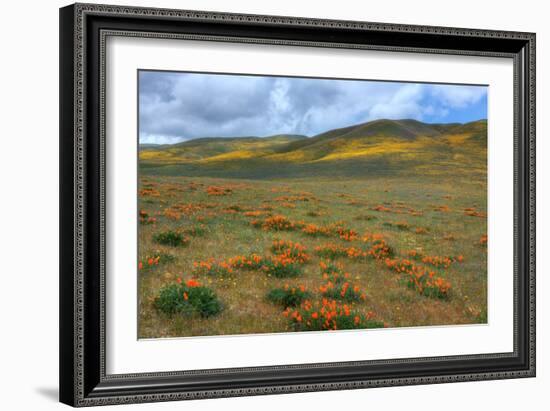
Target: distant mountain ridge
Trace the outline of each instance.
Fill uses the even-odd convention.
[[[351,175],[362,172],[377,173],[418,172],[430,172],[429,165],[436,169],[458,167],[481,171],[486,168],[487,120],[480,120],[467,123],[431,124],[409,119],[397,120],[382,119],[327,131],[312,137],[284,134],[265,137],[205,137],[169,145],[140,145],[140,167],[146,172],[158,174],[229,176],[248,178],[268,178],[287,177],[326,173],[321,168],[331,167],[334,174]]]

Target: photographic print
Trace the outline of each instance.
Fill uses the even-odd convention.
[[[205,336],[473,324],[487,324],[487,85],[407,82],[139,70],[138,74],[139,112],[138,194],[138,338]]]

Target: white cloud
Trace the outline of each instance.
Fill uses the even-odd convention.
[[[441,121],[452,116],[454,111],[464,109],[480,101],[486,93],[485,87],[458,86],[387,82],[334,80],[178,73],[142,72],[140,76],[140,138],[142,142],[174,142],[198,137],[263,136],[284,133],[314,135],[335,128],[343,127],[380,118],[411,118],[423,121]]]
[[[486,95],[486,88],[477,86],[431,86],[430,91],[432,96],[440,101],[444,105],[451,108],[463,108],[480,100]]]

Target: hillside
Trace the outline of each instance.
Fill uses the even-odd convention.
[[[249,178],[273,178],[323,176],[338,176],[387,175],[402,173],[414,174],[467,173],[486,174],[487,120],[482,120],[464,124],[429,124],[407,119],[403,120],[378,120],[328,131],[312,137],[292,135],[279,135],[267,137],[202,138],[171,145],[140,146],[140,166],[143,173],[149,174]]]
[[[160,145],[153,147],[152,145],[140,146],[140,160],[167,163],[193,162],[209,160],[226,160],[229,158],[247,158],[251,156],[258,157],[272,153],[277,147],[289,145],[289,143],[307,138],[306,136],[294,135],[277,135],[268,137],[234,137],[230,138],[212,137],[201,138],[170,145]]]

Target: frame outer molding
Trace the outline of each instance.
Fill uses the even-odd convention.
[[[61,240],[60,255],[60,401],[73,406],[87,406],[239,396],[318,391],[404,385],[428,384],[527,377],[535,377],[535,140],[535,45],[536,37],[534,33],[364,22],[228,13],[86,4],[76,4],[60,9],[60,235]],[[524,179],[527,203],[525,213],[526,270],[528,285],[528,308],[526,315],[529,339],[527,349],[527,366],[525,370],[482,373],[398,378],[391,378],[312,384],[291,384],[275,386],[142,394],[105,396],[101,386],[89,392],[85,389],[85,301],[84,296],[86,272],[85,264],[86,174],[86,46],[86,17],[90,15],[113,17],[150,17],[195,22],[213,22],[269,26],[312,27],[330,29],[427,34],[432,35],[518,40],[525,43],[520,64],[524,81],[519,87],[527,96],[527,103],[521,113],[523,128],[520,132],[527,152],[523,158],[525,175]],[[459,54],[486,54],[467,51]],[[421,46],[418,51],[427,52]],[[101,316],[105,312],[102,305]],[[166,373],[158,373],[159,378]]]

